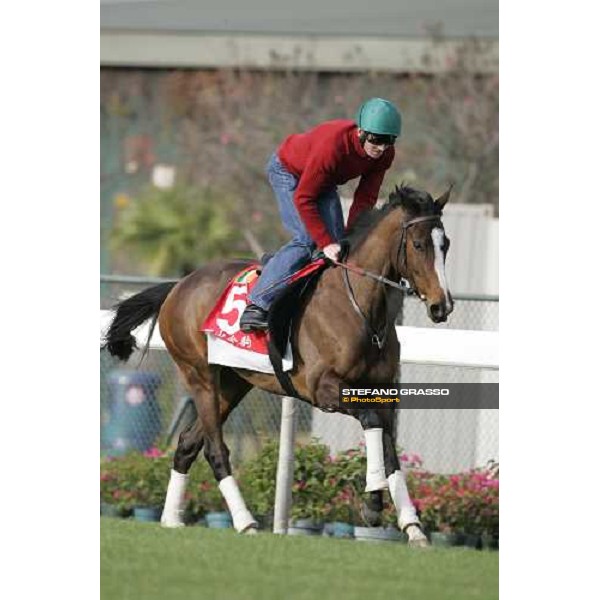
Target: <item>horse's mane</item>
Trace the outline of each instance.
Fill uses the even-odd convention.
[[[441,214],[441,209],[434,201],[431,195],[424,191],[417,190],[401,183],[400,187],[396,186],[394,191],[390,194],[387,201],[378,208],[368,211],[364,211],[353,224],[346,237],[352,249],[356,248],[367,236],[374,227],[392,211],[401,208],[405,210],[410,218],[421,216]]]

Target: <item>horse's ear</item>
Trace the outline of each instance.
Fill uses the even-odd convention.
[[[452,183],[444,194],[435,200],[435,204],[439,206],[440,210],[444,210],[443,209],[448,201],[450,196],[451,191],[454,185],[453,183]]]

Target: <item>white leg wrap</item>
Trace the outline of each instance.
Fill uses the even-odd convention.
[[[369,492],[386,489],[388,488],[388,482],[385,476],[383,446],[382,433],[383,433],[382,427],[365,430],[367,463],[366,484],[365,492]]]
[[[188,476],[187,474],[181,474],[172,469],[161,520],[162,527],[180,527],[184,526],[183,516],[184,510],[184,498]]]
[[[401,530],[411,523],[420,524],[415,508],[410,498],[406,484],[404,474],[401,470],[397,470],[388,477],[390,493],[398,515],[398,524]],[[411,529],[419,529],[417,528],[408,528]],[[410,532],[406,531],[410,536]]]
[[[251,527],[256,528],[258,524],[250,512],[247,508],[236,481],[232,476],[228,476],[219,482],[219,487],[221,492],[224,497],[233,520],[234,528],[240,533]]]

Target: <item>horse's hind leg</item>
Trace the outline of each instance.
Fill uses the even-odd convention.
[[[199,418],[189,425],[180,435],[169,480],[161,521],[163,527],[175,528],[184,526],[185,496],[189,470],[203,446],[204,438],[203,427]]]
[[[204,445],[205,432],[203,423],[200,417],[202,409],[202,392],[195,395],[195,403],[197,408],[198,418],[183,431],[180,435],[174,458],[174,471],[183,474],[187,474]],[[219,417],[222,426],[230,414],[253,386],[245,381],[234,372],[228,369],[223,369],[219,390],[217,396]]]
[[[198,379],[195,369],[181,367],[182,372],[187,380],[197,408],[198,418],[180,434],[174,460],[162,517],[161,524],[166,527],[180,527],[184,525],[183,517],[185,492],[189,470],[196,459],[205,442],[205,428],[201,416],[207,393],[202,386],[198,386]],[[227,370],[227,376],[223,377],[217,399],[219,418],[222,425],[231,412],[245,396],[252,386],[231,371]],[[210,403],[214,402],[211,396]]]
[[[212,469],[233,520],[234,528],[239,532],[254,532],[258,524],[246,506],[236,481],[233,476],[229,459],[229,451],[224,442],[222,429],[223,423],[218,406],[218,400],[221,395],[220,391],[221,367],[210,365],[210,385],[204,386],[200,392],[200,401],[198,405],[199,416],[204,426],[204,453],[207,460]],[[232,372],[225,370],[228,375]]]

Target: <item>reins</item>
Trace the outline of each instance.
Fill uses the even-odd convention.
[[[342,267],[345,271],[350,271],[358,275],[370,278],[380,283],[405,292],[409,294],[414,294],[415,292],[406,279],[402,278],[401,277],[400,282],[396,282],[385,277],[348,263],[327,259],[336,266]]]

